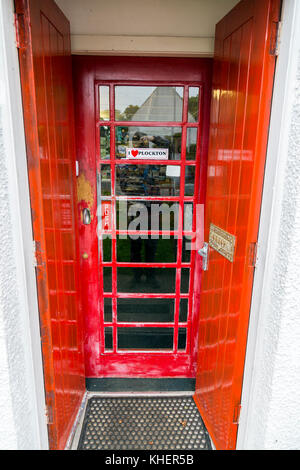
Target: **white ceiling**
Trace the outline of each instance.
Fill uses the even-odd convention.
[[[55,0],[70,22],[72,53],[77,54],[102,54],[116,55],[120,54],[176,56],[213,56],[215,24],[240,0]]]

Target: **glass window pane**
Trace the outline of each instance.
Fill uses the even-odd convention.
[[[181,127],[148,127],[126,126],[116,126],[116,158],[126,158],[126,148],[131,149],[167,149],[168,153],[168,160],[180,160],[181,156],[181,143],[182,131]],[[131,158],[138,158],[137,155],[130,155]]]
[[[103,276],[104,292],[112,292],[112,268],[108,267],[104,267],[103,270]]]
[[[181,269],[181,292],[184,293],[188,293],[189,291],[189,285],[190,273],[190,269],[186,268],[182,268],[184,269]]]
[[[174,299],[117,299],[117,314],[118,322],[173,322],[174,318]]]
[[[196,166],[186,166],[185,175],[185,196],[194,196],[195,174]]]
[[[190,232],[192,231],[193,217],[193,205],[191,204],[186,203],[185,205],[184,203],[184,229],[186,232]]]
[[[112,350],[113,348],[113,342],[112,327],[106,327],[105,329],[104,327],[105,343],[105,350]]]
[[[99,105],[100,111],[100,120],[110,120],[110,115],[109,96],[109,86],[100,86],[99,89],[99,99],[100,107]]]
[[[138,328],[118,328],[117,332],[118,340],[118,349],[173,349],[173,337],[174,333],[172,328],[160,328],[140,327]]]
[[[178,331],[178,350],[185,350],[186,348],[186,328],[179,328]]]
[[[115,86],[115,114],[116,120],[123,121],[182,121],[183,99],[183,87],[157,86],[158,87],[144,86]]]
[[[197,122],[199,117],[199,88],[197,87],[189,87],[189,91],[188,110],[188,122]]]
[[[176,268],[138,268],[140,267],[133,268],[119,267],[117,270],[117,287],[119,292],[151,293],[175,293],[175,280]]]
[[[97,177],[98,186],[97,190],[99,198],[101,196],[110,196],[111,194],[111,169],[110,165],[101,165],[100,168],[100,175],[98,172],[98,179]]]
[[[103,256],[103,261],[106,262],[111,262],[112,258],[112,241],[110,237],[104,237],[102,241],[102,246],[103,252],[102,250]]]
[[[196,158],[197,137],[197,132],[198,132],[197,128],[188,128],[187,131],[186,150],[186,160],[195,160]]]
[[[191,258],[191,237],[187,236],[183,236],[182,251],[182,262],[190,262]]]
[[[130,164],[128,165],[116,165],[116,195],[135,196],[143,197],[144,196],[150,197],[161,196],[179,196],[180,190],[180,166],[175,165],[134,165]]]
[[[99,129],[100,135],[100,158],[103,160],[109,160],[110,158],[110,128],[106,126],[100,126],[100,131]]]
[[[107,322],[112,322],[112,299],[110,298],[104,298],[104,321]]]
[[[136,238],[129,235],[125,238],[118,236],[117,239],[117,261],[120,262],[147,263],[161,262],[162,263],[174,263],[177,259],[177,240],[173,237],[166,239],[161,236],[159,238],[155,238],[150,235],[146,238]]]
[[[188,300],[190,299],[180,299],[180,307],[179,318],[179,322],[185,322],[187,321],[188,313]]]
[[[179,202],[145,201],[132,201],[128,200],[126,201],[117,201],[117,229],[126,231],[129,230],[135,231],[162,230],[168,232],[171,230],[173,231],[178,229],[179,211]]]

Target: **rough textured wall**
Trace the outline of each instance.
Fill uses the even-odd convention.
[[[275,252],[269,267],[272,273],[271,280],[264,295],[268,299],[260,313],[264,330],[259,332],[261,336],[261,350],[256,356],[254,368],[256,374],[254,386],[252,390],[248,430],[246,436],[246,449],[300,449],[300,53],[299,41],[297,45],[298,68],[296,68],[288,87],[291,94],[291,114],[288,113],[289,122],[287,132],[287,155],[282,154],[278,157],[286,160],[283,177],[282,194],[279,204],[275,207],[275,217],[279,217],[279,229]],[[270,237],[277,237],[276,233],[271,232]]]

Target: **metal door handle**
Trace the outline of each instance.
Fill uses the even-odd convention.
[[[198,254],[202,257],[202,269],[205,271],[209,270],[208,269],[208,262],[209,244],[206,242],[205,241],[202,248],[198,250]]]
[[[91,217],[90,210],[88,208],[84,208],[82,214],[83,224],[88,225],[91,223]]]

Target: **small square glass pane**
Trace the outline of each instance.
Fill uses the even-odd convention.
[[[184,231],[189,232],[191,232],[193,227],[193,204],[189,204],[188,203],[184,204]]]
[[[112,299],[110,298],[104,298],[104,321],[107,322],[112,322]]]
[[[100,86],[99,89],[99,102],[100,120],[101,120],[105,121],[110,120],[110,116],[109,95],[109,86]]]
[[[110,293],[111,291],[112,293],[112,268],[110,267],[104,267],[103,270],[103,278],[104,292]]]
[[[103,262],[111,262],[112,260],[112,241],[110,237],[104,237],[102,241],[102,246]]]
[[[165,202],[153,200],[143,201],[124,200],[122,201],[117,201],[117,229],[124,231],[130,230],[138,233],[140,231],[155,231],[159,230],[166,231],[168,236],[170,230],[178,230],[179,212],[180,207],[179,202]]]
[[[188,122],[197,122],[199,117],[199,87],[189,87],[189,91],[188,110]]]
[[[186,348],[186,341],[187,333],[186,328],[179,328],[178,331],[178,350],[185,350]]]
[[[144,299],[134,298],[128,299],[117,299],[117,316],[118,322],[163,322],[173,322],[174,318],[174,299],[156,299],[148,298]]]
[[[183,262],[187,263],[191,261],[191,247],[192,249],[191,242],[192,244],[191,237],[189,236],[183,236],[182,251],[182,262]]]
[[[156,262],[163,263],[172,263],[176,262],[177,256],[177,241],[173,236],[167,239],[162,237],[163,236],[156,237],[149,235],[144,238],[138,238],[127,235],[126,238],[118,236],[117,239],[117,262],[148,263],[152,263]]]
[[[101,165],[100,168],[100,172],[98,175],[98,187],[97,192],[98,190],[98,196],[111,196],[111,169],[110,165]]]
[[[182,122],[183,98],[183,87],[161,86],[115,86],[115,116],[117,121],[169,121]]]
[[[190,270],[191,269],[186,268],[182,268],[181,271],[181,293],[188,293],[189,291]]]
[[[145,349],[149,350],[172,349],[173,347],[173,338],[174,332],[173,328],[143,327],[139,327],[137,328],[118,328],[117,332],[118,340],[118,349],[126,349],[131,350],[138,349],[145,350]]]
[[[195,176],[196,167],[194,166],[186,166],[185,175],[185,196],[194,196]]]
[[[104,328],[105,344],[105,350],[112,350],[113,348],[113,340],[112,327],[106,327]]]
[[[188,313],[188,303],[189,299],[180,299],[180,305],[179,318],[179,322],[185,322],[187,321]]]
[[[175,282],[176,268],[155,268],[149,267],[145,268],[137,267],[132,268],[122,267],[117,268],[117,287],[119,292],[127,293],[175,293]]]
[[[115,146],[116,158],[130,158],[131,163],[135,158],[137,159],[139,154],[138,149],[142,149],[144,154],[143,160],[149,152],[149,159],[153,161],[153,149],[163,150],[165,155],[159,159],[164,160],[180,160],[181,156],[181,149],[182,127],[152,127],[130,126],[117,126],[116,131]]]
[[[197,128],[192,127],[194,128],[188,128],[187,131],[186,150],[186,160],[194,160],[196,159],[197,139],[197,132],[198,132]]]
[[[100,126],[99,133],[100,131],[100,156],[101,160],[110,160],[110,128],[107,126]]]

